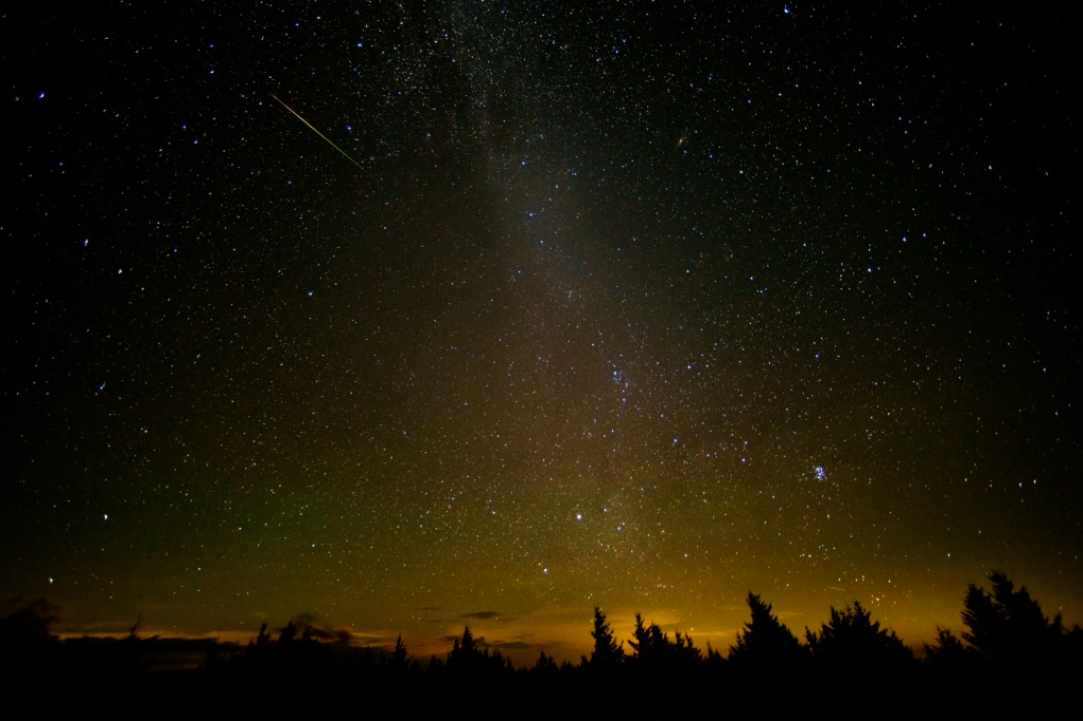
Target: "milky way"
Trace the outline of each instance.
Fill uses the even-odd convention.
[[[79,15],[4,15],[6,217],[6,348],[0,368],[9,450],[2,493],[0,591],[59,603],[68,632],[127,630],[138,613],[162,633],[246,635],[305,611],[381,644],[402,630],[412,649],[439,649],[465,622],[513,653],[572,655],[588,643],[592,606],[603,605],[621,635],[635,611],[725,649],[745,616],[744,594],[757,591],[797,630],[856,598],[912,643],[957,625],[965,586],[999,567],[1072,622],[1083,617],[1077,391],[1081,346],[1078,308],[1076,66],[1058,19],[973,13],[913,2],[875,9],[799,3],[572,4],[447,2],[404,10],[396,5],[161,8],[117,3]],[[298,109],[329,146],[272,99]]]

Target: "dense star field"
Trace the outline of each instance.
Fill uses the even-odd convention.
[[[933,4],[447,2],[322,4],[123,3],[74,11],[33,7],[3,13],[6,208],[3,214],[5,349],[0,361],[7,453],[0,493],[0,592],[58,603],[67,634],[125,632],[140,612],[154,633],[247,638],[302,611],[378,645],[402,632],[412,652],[441,651],[464,624],[514,657],[575,657],[588,646],[592,607],[602,605],[622,638],[635,612],[725,650],[747,615],[746,592],[757,591],[798,631],[856,598],[911,644],[932,638],[937,625],[957,628],[965,585],[1001,568],[1070,622],[1083,620],[1078,377],[1080,369],[1077,81],[1070,18]]]

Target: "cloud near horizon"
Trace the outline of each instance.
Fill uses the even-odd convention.
[[[465,620],[511,620],[504,617],[503,613],[496,611],[474,611],[460,615],[459,618]]]

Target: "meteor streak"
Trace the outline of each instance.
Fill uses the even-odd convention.
[[[326,142],[345,158],[362,171],[367,170],[359,162],[354,159],[329,138],[283,101],[275,95],[271,94],[272,98]]]

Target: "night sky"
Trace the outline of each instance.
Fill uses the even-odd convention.
[[[1074,20],[1056,13],[917,3],[608,3],[476,2],[320,4],[315,3],[126,3],[68,11],[38,3],[2,14],[5,346],[0,365],[6,444],[0,495],[0,593],[58,603],[67,633],[126,631],[141,611],[149,632],[245,639],[302,611],[378,645],[402,632],[411,652],[442,651],[464,624],[516,658],[579,656],[597,603],[625,638],[634,612],[726,650],[747,613],[743,597],[754,589],[798,632],[855,598],[912,644],[931,638],[937,625],[957,627],[966,585],[998,567],[1070,622],[1083,621],[1081,460],[1078,172],[1080,157]]]

